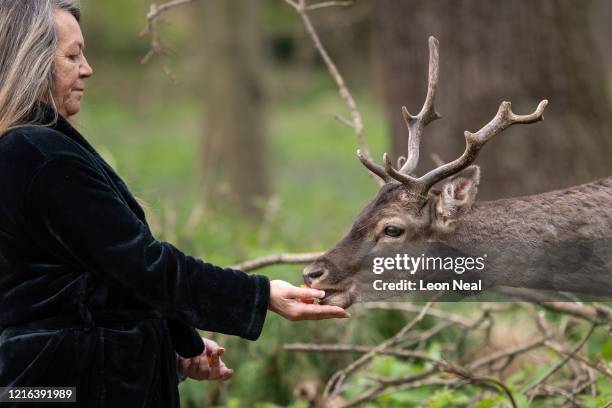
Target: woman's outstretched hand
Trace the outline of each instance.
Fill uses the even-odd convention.
[[[324,297],[324,291],[316,289],[296,287],[287,282],[280,280],[272,280],[270,283],[270,296],[269,309],[278,314],[291,321],[304,320],[317,320],[335,318],[346,318],[351,317],[343,308],[336,306],[301,303],[300,299],[305,301],[315,298],[315,299]]]
[[[228,380],[233,374],[233,370],[228,368],[222,361],[220,357],[224,354],[225,349],[221,347],[214,341],[202,338],[205,345],[205,350],[201,355],[191,358],[178,357],[179,373],[185,377],[200,381],[205,380]]]

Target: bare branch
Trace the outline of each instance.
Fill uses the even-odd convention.
[[[332,59],[323,45],[307,13],[310,7],[317,7],[318,5],[307,6],[305,1],[301,0],[297,3],[292,0],[283,0],[292,7],[300,16],[308,33],[311,38],[316,49],[327,67],[330,74],[336,83],[341,97],[347,105],[351,114],[354,129],[359,147],[358,154],[361,161],[370,161],[367,167],[372,173],[381,179],[376,181],[381,186],[385,184],[388,178],[385,173],[383,168],[373,162],[365,139],[363,122],[361,114],[353,97],[343,77]],[[340,2],[325,2],[326,6],[339,3]]]
[[[247,261],[241,263],[230,267],[244,272],[248,272],[268,266],[282,264],[303,264],[312,262],[324,253],[322,252],[315,252],[313,253],[304,253],[292,254],[288,253],[280,254],[270,255]]]
[[[370,302],[363,305],[364,309],[371,310],[379,309],[386,310],[395,310],[418,313],[421,312],[422,308],[411,303],[403,302]],[[472,322],[460,315],[449,313],[443,310],[434,308],[430,308],[427,313],[427,315],[433,316],[459,325],[465,327],[471,327]]]
[[[612,379],[612,371],[607,367],[605,362],[601,361],[593,362],[588,360],[580,355],[568,350],[564,349],[561,345],[554,343],[550,341],[546,341],[545,345],[559,354],[576,360],[587,366],[596,370],[607,377]]]
[[[345,344],[319,344],[299,343],[285,344],[282,348],[287,351],[329,352],[338,353],[369,353],[373,351],[374,347],[368,346],[351,345]],[[409,350],[397,349],[384,349],[377,352],[377,354],[386,355],[390,355],[406,359],[418,359],[428,361],[437,364],[443,364],[442,360],[437,359],[421,352]]]
[[[590,305],[579,302],[550,301],[550,298],[534,290],[505,287],[496,289],[503,293],[521,298],[536,303],[545,308],[553,311],[571,315],[593,322],[599,322],[603,323],[612,321],[612,308],[602,304],[596,303]]]
[[[324,392],[324,397],[327,398],[338,393],[343,381],[348,375],[361,367],[370,361],[377,353],[394,345],[409,331],[419,322],[421,321],[433,304],[432,300],[424,306],[419,314],[401,329],[391,338],[380,344],[343,369],[335,373],[329,380],[326,385]]]
[[[506,350],[491,354],[487,356],[472,362],[468,365],[468,368],[473,371],[483,366],[488,365],[496,361],[507,358],[516,356],[516,355],[524,353],[536,348],[543,346],[545,341],[551,336],[546,337],[542,337],[522,345]]]
[[[147,14],[147,25],[145,29],[141,34],[141,36],[147,35],[151,35],[151,46],[149,51],[141,61],[142,64],[147,64],[154,55],[165,55],[167,51],[161,41],[158,29],[158,21],[160,16],[165,12],[173,8],[194,2],[196,0],[173,0],[166,3],[164,3],[158,6],[156,3],[152,3]]]
[[[505,393],[510,401],[513,408],[517,408],[517,405],[510,389],[502,382],[492,377],[480,376],[476,376],[474,375],[464,368],[450,363],[446,363],[446,365],[439,367],[439,368],[448,373],[453,374],[459,377],[467,380],[471,383],[478,384],[484,384],[488,383],[496,385],[502,388]]]
[[[349,127],[354,129],[354,124],[348,119],[340,115],[336,115],[334,118],[341,123],[344,124]]]
[[[389,387],[393,385],[386,382],[388,380],[380,380],[381,384],[374,388],[361,394],[346,404],[342,405],[342,408],[348,408],[360,405],[367,401],[370,401],[380,396],[386,392]],[[427,378],[436,373],[436,370],[431,370],[427,370],[414,375],[393,379],[393,382],[401,381],[397,384],[401,384],[405,386],[412,386],[416,388],[424,386],[439,385],[432,382],[441,380],[427,380]]]
[[[319,9],[333,7],[344,7],[353,5],[353,1],[326,1],[314,4],[313,4],[306,7],[306,11],[318,10]]]
[[[541,384],[545,382],[551,376],[570,360],[570,358],[574,355],[581,349],[592,334],[597,325],[596,323],[592,323],[590,328],[588,332],[579,343],[571,353],[572,354],[567,355],[552,368],[543,376],[539,380],[532,384],[524,388],[522,391],[523,394],[526,394],[535,389]]]

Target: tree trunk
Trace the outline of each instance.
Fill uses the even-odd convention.
[[[262,35],[259,14],[262,2],[258,0],[208,0],[203,3],[204,13],[202,42],[205,48],[205,67],[207,112],[203,146],[204,152],[203,166],[206,180],[205,186],[209,204],[226,205],[228,200],[246,215],[257,216],[261,214],[263,201],[269,194],[269,184],[267,172],[264,113],[265,98],[262,81]]]
[[[590,1],[550,0],[525,0],[503,1],[477,0],[419,0],[407,1],[381,0],[377,9],[377,44],[381,53],[383,81],[392,135],[392,150],[395,155],[406,155],[407,131],[401,117],[400,107],[405,104],[413,115],[420,110],[426,94],[428,56],[427,37],[434,34],[440,41],[440,80],[436,105],[443,118],[429,125],[423,138],[419,174],[432,168],[431,153],[436,153],[446,162],[458,157],[464,149],[463,130],[477,131],[493,117],[501,101],[512,101],[514,113],[523,114],[533,111],[541,99],[549,99],[544,122],[526,126],[516,126],[504,132],[486,146],[477,162],[483,168],[483,180],[478,198],[484,199],[535,193],[585,182],[611,173],[610,157],[612,153],[610,108],[605,77],[588,25]]]

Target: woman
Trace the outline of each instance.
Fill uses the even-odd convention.
[[[0,387],[75,387],[78,406],[178,407],[178,375],[199,379],[228,379],[232,373],[219,358],[224,351],[213,342],[201,340],[194,327],[255,340],[259,337],[268,308],[290,320],[348,317],[347,313],[338,307],[303,304],[298,300],[324,296],[323,291],[297,288],[285,282],[220,268],[184,254],[170,244],[153,239],[142,210],[116,173],[65,119],[79,112],[86,81],[93,73],[84,55],[85,45],[79,25],[80,11],[71,0],[1,0],[0,5],[0,223]]]

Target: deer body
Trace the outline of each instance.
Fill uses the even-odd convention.
[[[455,230],[446,240],[450,245],[465,243],[465,248],[474,255],[496,252],[490,259],[490,266],[478,276],[487,282],[488,287],[501,286],[569,292],[584,296],[612,296],[612,176],[604,179],[565,189],[535,195],[484,202],[474,204],[457,225]]]

